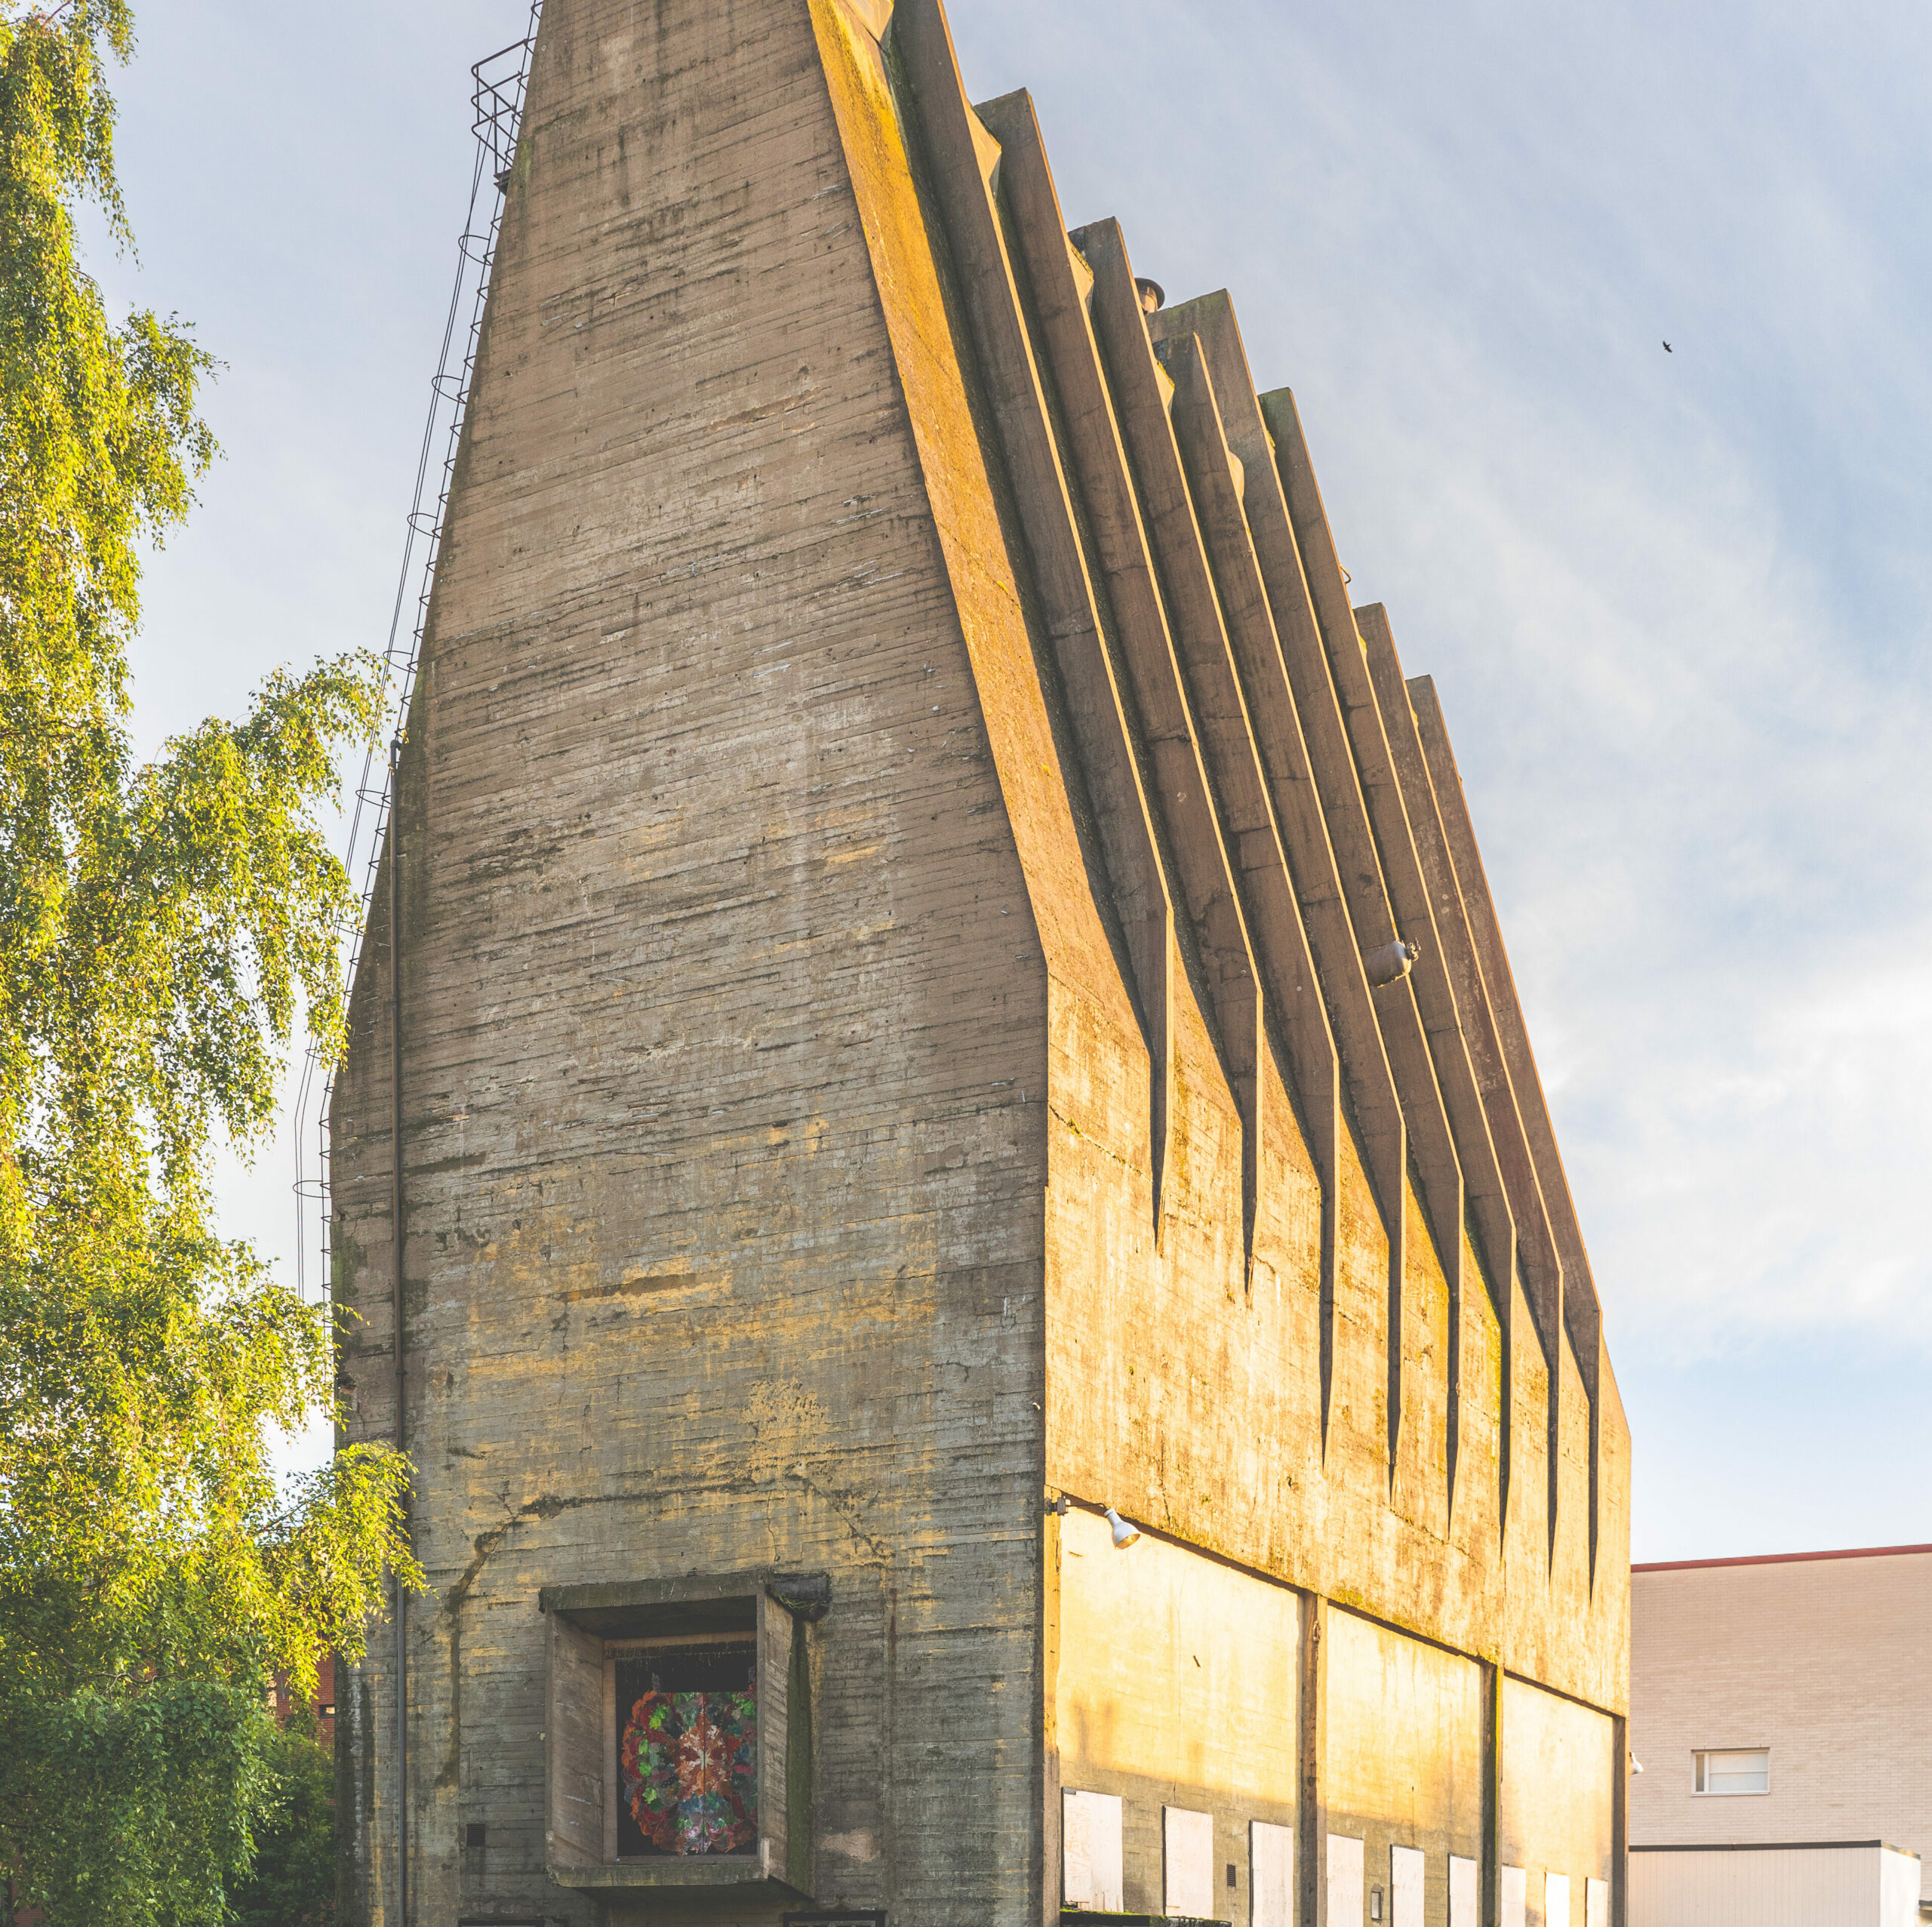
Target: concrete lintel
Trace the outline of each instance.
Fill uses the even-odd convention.
[[[780,1568],[757,1568],[714,1574],[689,1574],[673,1577],[545,1587],[538,1590],[539,1611],[568,1615],[589,1611],[729,1599],[756,1599]]]

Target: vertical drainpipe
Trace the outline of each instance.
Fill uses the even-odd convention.
[[[1502,1867],[1503,1844],[1503,1723],[1504,1708],[1504,1675],[1500,1657],[1496,1661],[1482,1663],[1484,1705],[1482,1750],[1483,1753],[1482,1834],[1480,1869],[1480,1918],[1484,1927],[1500,1927]]]
[[[394,1253],[392,1297],[392,1347],[395,1372],[395,1445],[399,1454],[406,1451],[406,1339],[404,1287],[404,1208],[401,1041],[401,1016],[398,768],[400,737],[392,739],[389,760],[389,911],[390,950],[391,1090],[392,1165],[392,1204]],[[398,1927],[408,1927],[410,1894],[408,1718],[407,1594],[399,1573],[393,1580],[395,1638]]]
[[[1329,1921],[1327,1906],[1327,1865],[1328,1819],[1327,1781],[1329,1604],[1324,1596],[1311,1593],[1300,1595],[1302,1631],[1300,1664],[1299,1772],[1297,1833],[1300,1845],[1296,1870],[1300,1892],[1295,1915],[1300,1927],[1349,1927],[1349,1923]]]
[[[1611,1860],[1611,1927],[1628,1927],[1629,1880],[1628,1803],[1631,1766],[1627,1717],[1614,1717],[1612,1721],[1614,1757]]]

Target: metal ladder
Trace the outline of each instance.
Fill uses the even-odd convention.
[[[394,770],[408,719],[488,297],[491,269],[516,152],[542,0],[531,0],[527,35],[472,65],[472,126],[476,143],[469,202],[419,457],[394,607],[384,651],[383,695],[390,718],[389,753],[371,744],[356,787],[345,862],[351,876],[362,864],[359,915],[348,943],[345,984],[352,992],[393,802]],[[312,1236],[321,1264],[314,1297],[325,1300],[330,1293],[329,1112],[334,1073],[311,1043],[305,1055],[292,1122],[296,1148],[297,1285],[303,1301],[310,1300],[306,1258]],[[439,442],[443,451],[439,468],[432,460]]]

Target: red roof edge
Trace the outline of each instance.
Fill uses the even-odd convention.
[[[1634,1573],[1746,1566],[1835,1559],[1932,1553],[1932,1544],[1909,1544],[1789,1553],[1633,1564],[1630,1569]]]

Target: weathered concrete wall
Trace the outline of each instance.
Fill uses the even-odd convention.
[[[960,556],[997,584],[1000,529],[970,485],[971,427],[940,366],[920,404],[958,500],[947,506],[926,484],[837,115],[877,81],[840,68],[838,21],[804,8],[558,0],[546,12],[401,786],[407,1297],[418,1547],[435,1590],[412,1619],[414,1918],[518,1907],[589,1920],[595,1907],[548,1884],[541,1829],[542,1585],[769,1565],[831,1571],[837,1604],[814,1635],[823,1697],[820,1884],[933,1921],[1020,1918],[1038,1884],[1036,1623],[1048,954],[1095,941],[1091,896],[1036,917],[1026,881],[1078,860],[1023,630],[952,585]],[[338,1272],[359,1436],[389,1432],[389,929],[378,915],[334,1116]],[[386,1921],[394,1885],[389,1658],[380,1642],[357,1681],[355,1919]],[[1021,765],[1022,808],[1010,811],[995,756]],[[891,176],[889,122],[866,165]]]
[[[1228,1864],[1245,1818],[1337,1825],[1430,1852],[1432,1907],[1501,1762],[1470,1767],[1470,1685],[1506,1668],[1609,1731],[1626,1695],[1628,1447],[1582,1248],[1432,690],[1405,683],[1380,611],[1351,611],[1291,397],[1257,397],[1225,297],[1144,319],[1117,226],[1066,233],[1026,97],[968,108],[937,1],[549,0],[539,42],[398,796],[403,916],[392,947],[380,884],[333,1118],[337,1268],[357,1436],[392,1430],[389,1077],[400,1067],[406,1202],[400,1239],[420,1549],[435,1589],[410,1622],[411,1919],[541,1907],[550,1917],[768,1918],[780,1892],[559,1888],[546,1870],[542,1588],[772,1568],[831,1572],[834,1608],[809,1634],[817,1743],[807,1886],[918,1922],[1036,1920],[1057,1910],[1061,1784],[1123,1793],[1137,1903],[1157,1907],[1160,1805],[1210,1809]],[[350,1919],[396,1927],[393,1666],[381,1644],[343,1692]],[[1371,1771],[1359,1750],[1380,1692],[1414,1729]],[[1570,1747],[1589,1815],[1612,1811],[1614,1761]],[[1373,988],[1363,956],[1420,931],[1414,974]],[[1093,1536],[1106,1503],[1151,1528],[1126,1555]],[[1295,1645],[1321,1618],[1343,1630],[1312,1671]],[[392,950],[401,953],[401,1050],[388,1032]]]
[[[1163,1913],[1162,1808],[1169,1805],[1214,1815],[1217,1899],[1247,1919],[1250,1822],[1296,1824],[1300,1772],[1300,1599],[1294,1591],[1158,1541],[1146,1538],[1126,1553],[1117,1553],[1103,1517],[1075,1510],[1051,1524],[1047,1643],[1052,1730],[1057,1738],[1064,1787],[1114,1795],[1123,1800],[1124,1904],[1128,1912]],[[1236,1867],[1236,1887],[1224,1885],[1223,1869]]]
[[[1504,1681],[1501,1713],[1502,1859],[1529,1873],[1530,1927],[1540,1927],[1546,1878],[1553,1873],[1571,1882],[1572,1922],[1583,1927],[1587,1881],[1610,1882],[1614,1864],[1614,1789],[1623,1762],[1618,1759],[1615,1722],[1603,1713],[1513,1678]]]
[[[1475,1662],[1340,1611],[1330,1615],[1326,1749],[1327,1831],[1363,1839],[1368,1884],[1388,1888],[1392,1847],[1419,1849],[1424,1855],[1425,1905],[1430,1920],[1447,1921],[1450,1855],[1480,1860],[1484,1849],[1485,1723],[1484,1669]]]

